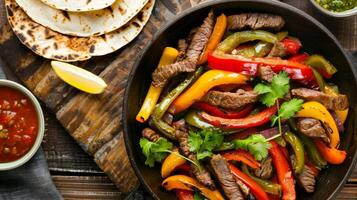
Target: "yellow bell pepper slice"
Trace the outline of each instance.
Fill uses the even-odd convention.
[[[176,153],[171,153],[164,161],[161,168],[161,176],[164,178],[168,177],[177,167],[186,163],[186,160],[176,154],[180,154],[179,153],[177,149],[174,152]]]
[[[220,70],[209,70],[202,75],[193,85],[176,99],[170,107],[169,111],[175,114],[181,112],[189,107],[195,102],[199,100],[212,88],[219,85],[232,84],[243,84],[250,79],[247,76],[237,73]]]
[[[159,87],[155,87],[151,85],[145,99],[139,112],[136,117],[136,121],[143,123],[149,118],[152,113],[159,98],[163,88]],[[164,50],[159,62],[158,67],[161,67],[166,66],[175,62],[179,53],[175,48],[170,47],[166,47]]]
[[[329,134],[328,132],[328,135],[330,139],[330,147],[333,148],[338,148],[340,141],[340,139],[338,129],[334,119],[326,108],[326,107],[321,104],[321,103],[314,101],[311,101],[307,102],[302,105],[302,109],[296,114],[296,117],[307,117],[317,119],[328,125],[331,129]]]
[[[208,188],[204,186],[196,180],[188,176],[184,175],[175,175],[167,178],[163,181],[162,185],[165,189],[170,191],[174,189],[190,190],[191,191],[193,190],[192,186],[193,187],[197,189],[201,192],[202,195],[211,200],[224,200],[224,199],[221,193],[217,190],[211,190]]]
[[[339,118],[342,123],[343,124],[344,124],[347,118],[349,109],[344,109],[346,110],[335,110],[337,117]],[[329,86],[325,86],[325,90],[324,92],[329,95],[333,95],[337,96],[338,95],[335,90],[331,89],[333,88]]]

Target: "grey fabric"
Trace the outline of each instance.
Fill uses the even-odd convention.
[[[15,200],[19,199],[24,200],[59,200],[63,199],[60,194],[57,190],[52,181],[48,168],[47,164],[42,148],[40,148],[33,158],[29,162],[22,166],[16,169],[4,172],[0,172],[0,200]]]
[[[13,170],[0,172],[0,200],[61,200],[63,199],[53,183],[50,175],[45,157],[41,147],[31,160],[22,166],[18,168]],[[3,64],[0,59],[0,79],[6,79],[6,76],[2,68]]]

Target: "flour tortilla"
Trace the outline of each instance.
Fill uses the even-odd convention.
[[[40,0],[44,3],[54,8],[61,10],[76,12],[83,12],[88,11],[99,10],[107,7],[112,5],[115,1],[116,0]]]
[[[67,36],[53,31],[31,20],[21,8],[17,4],[15,0],[5,0],[9,22],[15,33],[23,44],[24,44],[37,54],[46,58],[51,59],[68,62],[80,61],[89,59],[93,56],[98,56],[107,54],[115,51],[132,41],[141,31],[149,19],[156,0],[150,0],[146,6],[138,14],[138,15],[127,24],[121,28],[113,32],[99,36],[87,37],[89,38]]]
[[[74,36],[85,37],[96,36],[113,31],[124,25],[139,13],[142,8],[147,4],[148,0],[116,0],[114,4],[111,6],[101,10],[85,12],[69,12],[55,9],[39,0],[16,0],[17,4],[23,9],[32,20],[42,25],[60,33]]]

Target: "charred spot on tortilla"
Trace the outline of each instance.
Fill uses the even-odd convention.
[[[139,14],[137,16],[140,21],[143,21],[144,19],[144,13],[143,12],[139,12]]]
[[[58,50],[58,44],[56,42],[52,45],[54,45],[54,49],[57,50]]]
[[[20,40],[23,42],[26,42],[26,38],[23,34],[19,32],[15,32]]]
[[[33,34],[33,31],[32,30],[28,30],[27,33],[34,41],[35,39],[35,38]]]
[[[109,10],[110,13],[113,18],[115,17],[114,14],[112,6],[110,6],[105,9]]]
[[[136,22],[133,22],[133,25],[136,27],[140,27],[140,24]]]
[[[123,15],[125,15],[126,11],[127,10],[123,9],[120,5],[118,8],[119,12]]]
[[[7,12],[9,17],[10,17],[14,16],[12,10],[10,6],[7,6]]]
[[[65,11],[61,10],[62,13],[65,18],[68,19],[69,22],[71,19],[69,15],[68,11]]]
[[[91,45],[89,52],[92,53],[94,52],[95,48],[95,46],[93,45]]]
[[[34,45],[30,48],[34,51],[37,52],[38,50],[38,45]]]
[[[91,2],[91,0],[87,0],[87,4],[90,4]]]
[[[21,30],[24,30],[25,28],[24,24],[23,26],[22,24],[20,27]]]

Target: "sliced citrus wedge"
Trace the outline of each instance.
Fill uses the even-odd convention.
[[[52,67],[55,72],[63,81],[76,88],[85,92],[92,94],[99,94],[103,92],[107,85],[104,81],[104,80],[99,77],[96,75],[88,71],[73,65],[67,63],[56,61],[52,61],[51,63]]]

